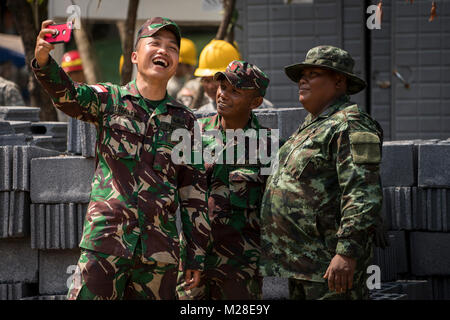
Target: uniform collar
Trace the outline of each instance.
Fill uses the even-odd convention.
[[[350,100],[350,99],[349,95],[342,95],[342,96],[338,98],[334,101],[320,114],[315,118],[313,118],[313,115],[309,113],[306,117],[304,122],[301,128],[303,128],[320,119],[328,118],[330,116],[339,110],[340,110],[347,106],[347,104]]]
[[[139,105],[145,109],[146,111],[150,113],[150,111],[144,98],[139,91],[136,83],[136,79],[135,79],[123,86],[119,87],[119,92],[121,97],[125,97],[128,96],[133,97],[137,99]],[[167,111],[167,105],[175,107],[184,108],[184,106],[173,98],[167,94],[167,90],[166,95],[164,99],[157,105],[154,111],[155,115],[166,113]]]
[[[261,128],[261,127],[257,119],[257,118],[253,112],[250,113],[250,118],[246,125],[243,129],[245,131],[251,128],[256,129],[256,130]],[[221,130],[222,131],[224,131],[223,126],[222,128],[221,122],[222,116],[221,116],[217,113],[213,116],[212,117],[212,122],[214,126],[214,128],[217,128]]]

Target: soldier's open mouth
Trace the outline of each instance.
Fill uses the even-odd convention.
[[[163,59],[159,58],[156,58],[152,60],[153,64],[161,66],[165,68],[168,67],[168,62]]]

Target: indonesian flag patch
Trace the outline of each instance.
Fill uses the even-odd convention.
[[[99,84],[95,85],[89,85],[89,87],[90,87],[96,91],[98,93],[106,93],[109,91],[102,85],[98,85]]]

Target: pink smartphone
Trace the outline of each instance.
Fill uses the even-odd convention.
[[[69,22],[70,23],[59,24],[55,24],[47,26],[48,29],[56,29],[57,31],[54,35],[48,34],[44,36],[44,40],[45,40],[50,43],[61,43],[66,42],[66,43],[70,41],[72,28],[72,24]]]

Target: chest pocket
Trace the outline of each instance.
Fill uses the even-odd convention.
[[[161,122],[159,129],[156,136],[155,143],[155,157],[153,166],[154,170],[159,171],[168,176],[174,176],[176,172],[174,164],[171,157],[173,149],[176,145],[183,140],[172,140],[172,136],[173,132],[177,129],[183,129],[187,130],[182,124],[174,123]]]
[[[251,167],[249,168],[241,168],[229,171],[229,176],[230,202],[232,209],[249,209],[253,210],[259,208],[261,203],[264,190],[264,179],[260,174],[260,167]]]
[[[104,116],[104,124],[103,122],[104,131],[102,136],[101,147],[102,151],[114,158],[129,159],[129,160],[136,159],[136,157],[140,152],[142,148],[145,130],[145,123],[138,120],[132,119],[122,115],[112,114],[108,114]]]

